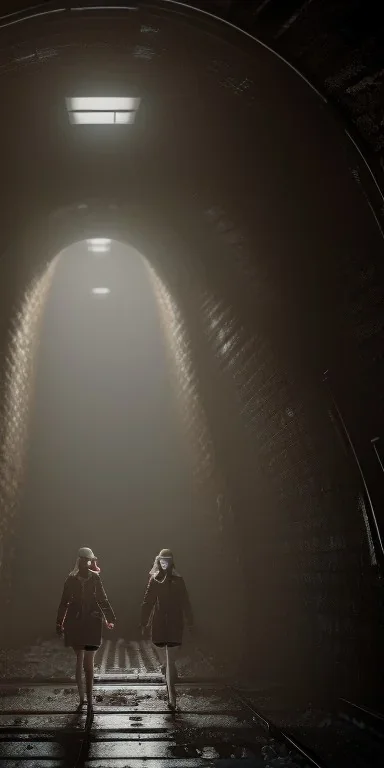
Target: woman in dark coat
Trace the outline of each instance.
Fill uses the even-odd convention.
[[[183,579],[175,569],[172,552],[168,549],[163,549],[156,558],[152,569],[141,609],[141,626],[143,634],[147,626],[151,624],[151,638],[154,645],[165,650],[165,664],[162,669],[167,681],[169,704],[173,710],[176,705],[175,680],[176,676],[175,661],[175,651],[182,643],[184,624],[185,618],[191,631],[193,627],[193,615],[186,587]]]
[[[80,706],[84,705],[84,688],[82,673],[84,668],[88,710],[92,710],[94,663],[95,653],[101,644],[103,619],[110,630],[114,628],[115,616],[104,590],[99,574],[100,570],[97,565],[97,559],[92,550],[83,546],[79,551],[75,567],[66,579],[57,615],[56,628],[60,636],[64,631],[65,645],[73,648],[77,656],[76,671],[76,680],[79,692]]]

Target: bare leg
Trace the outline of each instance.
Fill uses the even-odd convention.
[[[79,696],[79,702],[81,707],[84,703],[84,697],[85,699],[84,690],[84,683],[82,674],[83,670],[84,650],[74,649],[76,654],[76,671],[75,673]]]
[[[87,702],[88,710],[93,710],[93,689],[94,667],[94,661],[95,651],[87,651],[87,649],[84,653],[84,664],[85,682],[87,698]]]
[[[172,647],[166,646],[166,678],[168,690],[169,703],[172,709],[176,709],[176,691],[175,687],[176,675],[175,658],[176,652],[176,648]]]
[[[158,655],[160,660],[161,668],[161,672],[165,677],[166,673],[166,648],[158,647],[156,648],[156,652]]]

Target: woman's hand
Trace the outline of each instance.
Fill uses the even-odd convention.
[[[106,625],[109,630],[112,630],[114,627],[115,626],[113,622],[106,622]]]

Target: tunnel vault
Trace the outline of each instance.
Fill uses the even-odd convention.
[[[0,480],[2,516],[1,541],[1,576],[2,598],[9,605],[12,598],[12,573],[17,564],[17,533],[23,522],[18,515],[28,457],[29,436],[38,362],[39,336],[45,308],[60,259],[65,258],[65,248],[82,239],[102,233],[114,239],[123,239],[127,244],[148,242],[139,237],[138,227],[143,218],[154,221],[154,214],[137,208],[130,212],[135,225],[131,230],[122,225],[123,213],[120,206],[91,202],[55,211],[39,229],[29,233],[27,243],[32,238],[38,245],[39,258],[32,261],[30,244],[24,261],[23,246],[18,254],[20,270],[13,300],[16,314],[10,316],[8,351],[4,367],[4,392],[1,415],[2,461]],[[205,510],[207,531],[202,530],[196,541],[210,540],[209,526],[213,527],[215,541],[208,559],[215,562],[215,571],[220,575],[234,621],[233,628],[220,627],[220,618],[216,619],[214,633],[226,632],[227,638],[232,636],[231,664],[240,657],[244,639],[244,585],[240,560],[236,545],[236,532],[230,498],[219,459],[215,451],[210,428],[200,394],[196,371],[194,367],[188,328],[176,300],[186,263],[179,259],[180,269],[172,261],[173,269],[170,277],[167,255],[168,237],[156,232],[156,246],[151,248],[153,264],[144,259],[158,306],[159,319],[167,342],[171,384],[186,438],[194,484],[194,503]],[[231,542],[232,569],[230,574],[225,564]],[[178,240],[173,233],[173,248]],[[52,233],[52,238],[46,237],[47,231]],[[204,558],[199,556],[202,565]]]
[[[43,156],[37,196],[29,179],[20,200],[14,191],[2,209],[8,245],[2,256],[2,462],[1,483],[2,579],[5,586],[11,576],[19,494],[21,490],[39,323],[55,268],[55,257],[68,243],[99,235],[131,243],[149,262],[163,322],[168,333],[175,384],[193,456],[198,493],[208,496],[225,559],[231,554],[225,542],[232,538],[241,585],[236,652],[256,674],[262,671],[289,684],[341,688],[343,692],[369,689],[376,675],[381,631],[377,600],[381,551],[366,492],[345,440],[332,399],[322,381],[323,371],[330,368],[333,386],[365,465],[370,466],[366,443],[382,422],[382,341],[379,294],[384,283],[381,232],[371,212],[378,209],[364,163],[314,95],[309,98],[304,121],[300,113],[301,85],[262,52],[261,62],[275,78],[282,77],[280,92],[273,80],[271,102],[249,49],[244,53],[215,28],[182,19],[175,54],[160,4],[153,18],[149,8],[127,35],[149,96],[148,62],[156,63],[156,88],[168,77],[168,88],[178,88],[176,75],[169,73],[174,59],[179,62],[181,33],[187,35],[187,48],[207,33],[212,47],[199,52],[199,64],[189,78],[207,76],[206,102],[213,125],[204,124],[195,141],[201,155],[198,165],[180,131],[171,129],[168,142],[162,137],[151,151],[152,132],[117,177],[122,144],[95,168],[68,149],[56,157],[54,145]],[[107,54],[115,44],[122,64],[121,41],[112,42],[116,21],[94,19],[87,32],[70,22],[58,41],[59,26],[38,28],[36,52],[43,50],[41,41],[55,40],[55,50],[79,63],[75,48],[90,34],[90,63],[103,54],[100,35],[108,35]],[[278,115],[272,119],[275,148],[267,168],[261,164],[268,142],[268,107],[286,92],[292,93],[292,108],[281,136]],[[308,149],[304,141],[293,143],[305,124],[308,136],[322,128],[325,144]],[[103,196],[93,197],[99,173],[103,173]],[[13,52],[11,72],[23,77]],[[48,58],[34,60],[44,75]],[[373,496],[376,503],[381,491],[376,483]],[[54,183],[54,173],[62,180],[59,191]],[[26,361],[20,374],[16,366],[19,359]],[[367,636],[373,653],[366,658]],[[241,145],[238,138],[239,122],[244,133]],[[364,418],[355,406],[363,402]],[[255,119],[260,133],[254,141]],[[288,191],[297,182],[296,195]],[[179,356],[188,356],[188,367]]]
[[[3,458],[2,476],[3,584],[9,588],[15,553],[12,545],[17,529],[17,504],[23,481],[23,463],[27,452],[29,411],[32,399],[39,326],[58,258],[52,255],[72,241],[101,234],[100,221],[104,235],[129,241],[148,255],[153,284],[169,345],[175,387],[195,469],[197,498],[209,498],[209,508],[215,517],[221,557],[236,559],[239,575],[236,586],[242,585],[242,595],[226,593],[236,614],[236,653],[251,652],[257,639],[259,665],[286,675],[286,653],[297,660],[309,646],[332,666],[349,650],[348,664],[358,663],[359,644],[345,642],[345,636],[353,630],[354,617],[367,612],[365,574],[369,573],[371,551],[361,543],[367,539],[363,524],[361,488],[338,442],[323,390],[314,380],[308,389],[308,376],[293,375],[291,357],[281,354],[266,326],[257,326],[245,303],[253,269],[233,259],[225,266],[225,252],[237,247],[230,223],[218,227],[219,213],[210,209],[200,214],[199,231],[206,226],[210,250],[219,249],[222,257],[220,275],[206,275],[204,253],[192,251],[189,242],[169,227],[166,231],[159,210],[114,205],[113,213],[101,203],[89,203],[57,211],[26,237],[27,252],[21,247],[13,254],[8,286],[15,312],[9,315],[11,335],[5,366],[5,395],[2,414]],[[242,295],[242,308],[233,304],[237,295]],[[267,630],[260,637],[260,617]],[[13,270],[14,259],[20,265],[16,276]],[[311,661],[306,672],[312,680]],[[279,649],[284,635],[284,653]]]

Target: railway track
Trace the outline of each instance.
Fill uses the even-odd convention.
[[[100,652],[95,680],[95,704],[93,721],[87,721],[85,712],[76,712],[76,688],[71,680],[10,680],[0,685],[0,762],[1,768],[95,768],[189,768],[220,766],[224,768],[248,767],[331,768],[342,763],[328,763],[308,740],[278,724],[273,716],[260,711],[249,694],[233,687],[220,678],[201,655],[200,664],[205,674],[180,678],[177,684],[178,708],[176,714],[168,710],[165,683],[156,653],[148,643],[126,643],[120,639],[115,643],[105,643]],[[351,767],[360,763],[350,762]],[[376,765],[368,762],[360,765]]]

